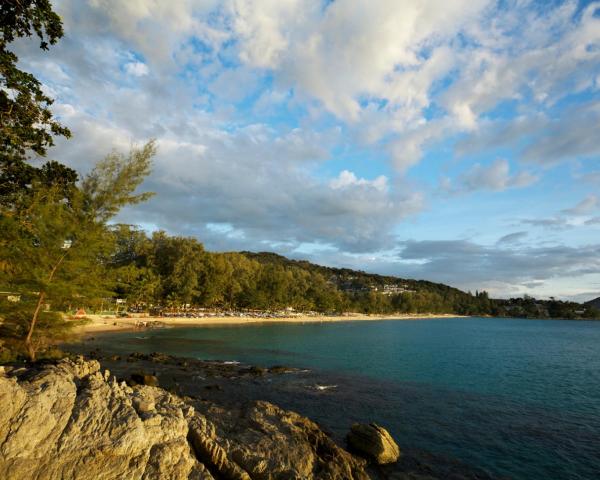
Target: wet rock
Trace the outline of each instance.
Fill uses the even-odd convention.
[[[263,368],[255,366],[250,366],[252,367],[245,368],[240,370],[239,373],[240,375],[259,376],[263,376],[266,372],[267,370]]]
[[[154,352],[150,354],[148,358],[153,362],[158,363],[169,363],[173,361],[173,357],[169,355],[157,352]]]
[[[289,367],[278,365],[274,366],[273,366],[268,369],[269,373],[277,374],[281,374],[290,373],[296,371],[296,369]]]
[[[216,384],[212,385],[206,385],[204,388],[207,390],[211,390],[222,391],[223,389],[220,385]]]
[[[142,353],[138,352],[134,352],[130,354],[129,355],[127,360],[130,361],[144,360],[147,359],[148,356]]]
[[[400,457],[400,449],[389,433],[386,429],[374,423],[368,424],[356,424],[352,425],[351,430],[347,436],[347,440],[349,448],[373,460],[379,464],[395,463]]]
[[[158,378],[154,375],[145,374],[141,373],[133,373],[130,377],[132,385],[143,385],[157,387],[159,386],[159,382]]]

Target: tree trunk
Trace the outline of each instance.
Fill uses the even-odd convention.
[[[38,301],[34,312],[32,318],[29,329],[28,334],[25,341],[25,345],[31,362],[34,362],[36,359],[35,349],[31,341],[35,326],[38,317],[45,298],[45,292],[41,291],[39,295]],[[50,272],[48,278],[48,285],[52,282],[54,276],[57,270],[62,263],[68,253],[68,249],[59,259]]]
[[[25,342],[25,346],[26,348],[31,362],[35,362],[36,358],[35,349],[32,343],[32,337],[37,319],[43,303],[45,296],[45,292],[40,292],[37,304],[34,312],[32,318],[28,332]]]

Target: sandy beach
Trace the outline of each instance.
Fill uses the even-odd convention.
[[[295,315],[297,316],[267,318],[261,317],[233,316],[218,316],[197,318],[177,317],[134,317],[118,318],[114,316],[88,315],[86,316],[90,321],[84,325],[76,327],[76,332],[80,334],[86,334],[106,332],[127,331],[157,327],[193,327],[250,324],[283,323],[311,323],[334,322],[362,321],[399,320],[414,320],[438,318],[457,318],[462,316],[454,314],[405,314],[383,315],[351,314],[335,316],[318,315],[312,316]]]

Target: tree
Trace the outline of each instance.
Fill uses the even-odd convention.
[[[166,300],[169,304],[181,306],[190,303],[195,300],[199,293],[199,276],[204,267],[204,250],[202,244],[195,239],[180,237],[169,237],[163,230],[153,233],[149,247],[148,264],[159,278],[160,285],[159,290],[161,299]]]
[[[105,223],[125,205],[139,202],[149,198],[149,193],[135,194],[135,191],[150,171],[151,159],[155,152],[154,141],[139,149],[133,149],[128,157],[114,153],[108,156],[78,185],[69,188],[66,196],[64,186],[56,181],[49,185],[37,180],[32,185],[30,195],[20,197],[19,201],[8,206],[0,204],[0,228],[3,232],[0,257],[3,268],[2,287],[22,293],[23,300],[19,306],[22,313],[10,312],[4,316],[6,322],[18,322],[26,314],[28,318],[24,346],[30,359],[35,360],[36,350],[48,333],[36,331],[37,322],[49,316],[45,312],[47,302],[56,308],[68,300],[83,301],[86,297],[102,295],[110,288],[106,280],[105,270],[114,248],[114,235]]]
[[[26,158],[27,151],[31,150],[40,155],[45,155],[47,148],[53,145],[53,135],[69,137],[71,132],[54,119],[50,110],[53,101],[43,93],[41,83],[31,74],[16,68],[18,58],[7,46],[17,38],[38,35],[41,50],[48,50],[48,46],[57,42],[63,35],[61,18],[53,11],[49,0],[4,0],[0,5],[0,160],[4,168],[9,168],[13,174]]]
[[[159,292],[160,284],[160,277],[156,274],[150,261],[150,256],[152,245],[145,233],[134,226],[121,224],[110,227],[115,237],[115,250],[112,255],[109,263],[113,281],[115,285],[115,292],[119,297],[127,299],[128,305],[135,305],[146,304],[155,300]]]

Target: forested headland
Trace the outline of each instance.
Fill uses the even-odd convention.
[[[231,252],[223,253],[209,253],[197,239],[169,235],[164,232],[155,232],[150,235],[128,224],[110,227],[117,247],[107,266],[116,296],[124,299],[135,308],[148,309],[190,308],[197,307],[238,310],[248,309],[271,310],[289,309],[326,313],[357,312],[371,314],[418,313],[452,313],[460,315],[516,316],[532,318],[596,318],[600,314],[593,306],[553,299],[541,300],[530,297],[507,299],[491,299],[486,291],[465,292],[447,285],[427,281],[386,276],[343,268],[325,267],[301,260],[292,260],[274,253]]]

